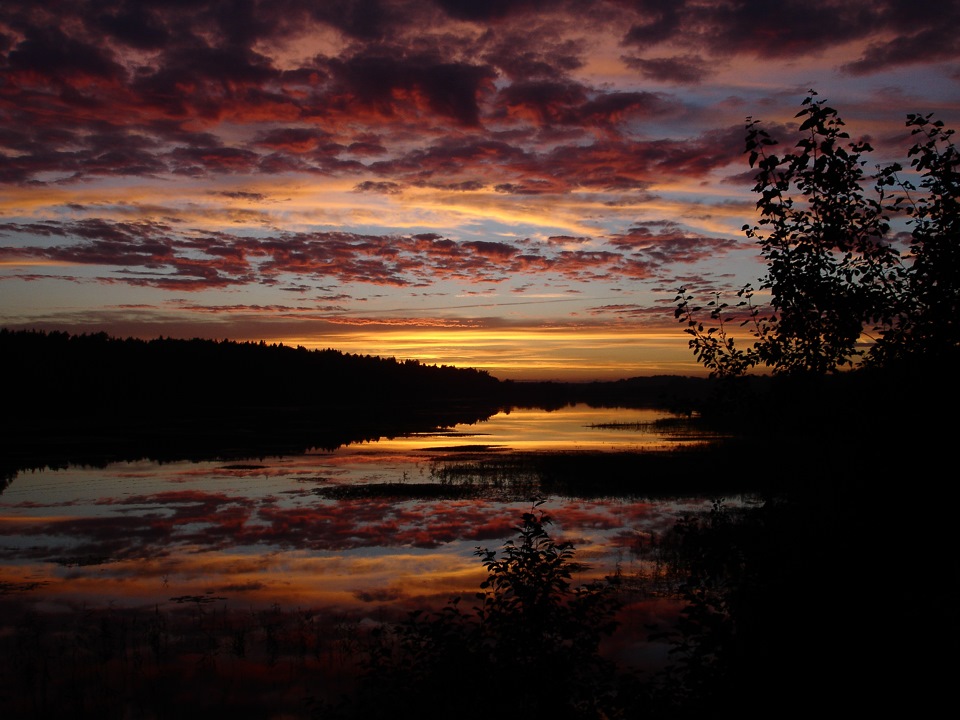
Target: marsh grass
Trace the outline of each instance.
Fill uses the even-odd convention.
[[[675,416],[659,418],[651,421],[640,422],[624,421],[615,421],[599,423],[591,423],[585,427],[597,429],[665,435],[670,439],[699,439],[705,443],[731,436],[730,433],[702,425],[698,416],[692,414],[685,416]]]

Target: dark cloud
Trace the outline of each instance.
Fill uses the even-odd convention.
[[[572,121],[574,116],[573,109],[586,101],[587,89],[578,83],[550,81],[530,81],[511,84],[500,93],[503,105],[512,115],[521,117],[525,115],[544,125],[555,124],[564,124]]]
[[[532,10],[549,9],[551,4],[540,0],[486,0],[480,3],[473,0],[434,0],[438,5],[443,8],[449,16],[459,19],[477,21],[488,21],[500,19],[515,13],[521,13]]]
[[[154,50],[162,48],[171,38],[170,32],[163,20],[145,3],[124,3],[121,7],[109,9],[95,16],[92,20],[100,29],[122,44],[142,50]]]
[[[490,49],[483,57],[504,76],[515,81],[543,80],[547,81],[561,79],[569,73],[582,67],[584,63],[584,48],[573,39],[553,40],[545,34],[541,34],[540,42],[535,47],[531,47],[528,41],[529,33],[517,32],[500,32],[496,36]]]
[[[439,187],[456,190],[475,189],[485,186],[483,176],[491,172],[502,180],[505,174],[510,177],[528,156],[524,149],[502,141],[488,139],[480,135],[450,139],[444,139],[435,144],[417,148],[395,158],[371,163],[367,168],[380,175],[407,182],[413,185]]]
[[[292,152],[307,152],[316,149],[322,141],[329,137],[329,134],[310,128],[286,127],[288,128],[275,128],[260,134],[254,141],[254,144],[267,148]]]
[[[55,80],[81,80],[85,79],[116,82],[121,82],[125,75],[124,69],[103,46],[69,36],[57,27],[47,26],[35,26],[26,29],[22,40],[7,55],[8,68],[15,75],[42,75]]]
[[[543,180],[535,180],[527,183],[501,183],[494,186],[494,190],[499,193],[521,195],[536,195],[550,192],[557,189],[553,184]]]
[[[554,177],[571,188],[583,187],[598,190],[621,191],[644,190],[666,177],[700,177],[704,172],[724,166],[741,158],[742,128],[729,131],[686,140],[657,140],[638,142],[627,142],[616,140],[558,147],[547,155],[535,158],[527,164],[527,171]],[[737,143],[731,146],[728,142],[733,136]]]
[[[519,252],[517,248],[511,245],[505,243],[484,241],[477,241],[473,242],[466,242],[461,245],[477,255],[497,260],[511,257],[515,255]]]
[[[531,120],[540,125],[610,126],[618,124],[631,117],[661,115],[676,107],[659,95],[646,92],[594,92],[575,82],[535,81],[513,84],[501,91],[501,103],[506,113],[512,117],[523,120]]]
[[[632,116],[653,116],[665,114],[669,109],[672,103],[668,103],[658,94],[646,92],[607,92],[596,96],[579,108],[578,113],[581,122],[588,124],[616,124]]]
[[[262,193],[239,191],[220,191],[219,195],[233,199],[245,200],[259,202],[266,200],[268,196]]]
[[[197,147],[193,148],[178,148],[171,153],[172,171],[177,174],[196,176],[202,176],[212,173],[249,173],[257,167],[259,156],[255,153],[244,149],[227,147]]]
[[[384,116],[389,117],[410,112],[430,112],[452,120],[463,126],[477,126],[480,120],[479,96],[491,87],[496,74],[486,66],[446,61],[427,55],[404,57],[402,49],[394,48],[394,54],[376,55],[359,55],[351,58],[330,60],[329,67],[335,79],[337,99],[335,105],[355,104]]]
[[[466,180],[468,181],[445,183],[436,182],[436,183],[421,181],[414,183],[417,187],[429,187],[437,189],[459,192],[473,192],[481,190],[486,187],[484,183],[476,180]]]
[[[373,156],[385,154],[387,151],[386,147],[378,142],[368,141],[357,141],[352,143],[346,148],[347,152],[357,155]]]
[[[661,308],[634,304],[610,304],[590,308],[588,311],[591,315],[601,316],[606,315],[612,315],[629,318],[633,320],[638,320],[648,318],[656,320],[662,318],[663,312]]]
[[[0,88],[0,145],[14,150],[0,166],[0,183],[73,182],[94,176],[142,176],[304,172],[332,174],[364,171],[363,158],[378,157],[377,172],[399,172],[403,177],[384,180],[452,188],[498,186],[516,193],[540,192],[559,176],[569,188],[575,171],[531,178],[514,162],[505,162],[510,154],[547,156],[551,144],[577,143],[591,133],[630,146],[635,124],[684,114],[678,97],[573,80],[572,72],[584,66],[590,47],[577,33],[603,27],[620,36],[630,54],[623,60],[645,77],[672,84],[696,84],[709,75],[716,59],[742,55],[770,58],[803,57],[852,40],[868,43],[862,56],[842,66],[847,73],[866,74],[913,62],[947,62],[960,56],[955,28],[960,10],[949,5],[939,8],[934,20],[901,0],[706,2],[646,0],[624,3],[601,0],[579,3],[368,0],[247,2],[153,2],[63,0],[53,7],[15,2],[0,7],[0,64],[5,82]],[[281,49],[323,27],[343,33],[339,54],[284,55]],[[591,168],[581,186],[628,189],[638,179],[623,160],[605,169]],[[494,163],[497,177],[471,176],[467,164],[482,160],[454,148],[491,148],[500,143],[508,147]],[[659,50],[668,42],[696,49],[696,54],[668,55]],[[685,174],[707,164],[680,157]],[[443,26],[451,18],[468,22],[469,34],[454,34],[463,24]],[[507,122],[513,135],[491,127]],[[644,50],[656,46],[660,54],[651,58]],[[425,161],[422,173],[407,164]],[[650,137],[640,151],[653,150]]]
[[[479,189],[489,182],[497,192],[524,195],[567,192],[582,189],[601,191],[635,192],[645,190],[665,178],[700,177],[705,173],[741,161],[743,142],[743,127],[737,126],[683,140],[629,141],[614,139],[590,143],[564,144],[539,154],[505,142],[486,141],[480,138],[462,139],[457,143],[445,141],[391,160],[372,163],[368,168],[381,175],[404,181],[412,185],[454,189]],[[458,182],[451,182],[450,175],[462,177]]]
[[[643,0],[637,3],[637,17],[624,38],[624,42],[644,46],[655,45],[671,39],[680,28],[686,4],[683,0],[676,2],[669,0]]]
[[[191,46],[174,48],[166,51],[153,71],[140,72],[131,88],[139,101],[154,112],[174,117],[186,115],[217,119],[231,106],[260,105],[269,97],[280,106],[292,104],[291,99],[280,93],[267,94],[268,83],[279,81],[279,73],[273,68],[269,59],[250,49],[235,46],[211,47],[201,41]],[[288,112],[295,113],[292,107]]]
[[[354,189],[357,192],[370,192],[382,194],[398,194],[402,192],[402,187],[399,183],[389,182],[365,181],[356,185]]]
[[[712,74],[709,63],[696,56],[680,56],[646,59],[630,57],[624,57],[624,62],[630,67],[639,70],[644,77],[661,82],[667,82],[685,85],[697,85]]]
[[[960,38],[955,30],[960,19],[960,12],[954,21],[913,33],[901,35],[890,40],[876,42],[869,45],[861,58],[856,61],[843,65],[844,70],[855,75],[866,75],[907,64],[955,60],[960,57]]]
[[[716,257],[742,246],[742,241],[728,238],[709,237],[686,231],[674,221],[661,221],[640,224],[631,228],[627,233],[610,238],[607,243],[621,250],[630,252],[637,256],[660,265],[675,263],[691,264],[707,258]]]
[[[862,38],[876,28],[875,2],[871,0],[837,3],[830,0],[787,0],[774,4],[756,0],[745,0],[735,4],[719,2],[706,9],[703,27],[707,29],[704,39],[715,52],[753,54],[770,58],[803,55],[815,52],[832,45]],[[693,4],[689,3],[688,12],[694,11]],[[687,16],[685,24],[693,19]]]
[[[316,19],[341,31],[350,37],[360,40],[379,40],[388,34],[391,28],[405,23],[409,19],[404,16],[402,4],[376,0],[334,0],[330,2],[308,3],[309,13]]]
[[[670,41],[701,47],[717,56],[750,55],[767,58],[802,57],[853,41],[874,40],[863,58],[846,66],[849,71],[863,74],[880,71],[889,65],[921,61],[930,62],[960,56],[954,28],[960,12],[955,5],[942,5],[934,15],[917,12],[915,4],[901,0],[854,0],[839,3],[832,0],[787,0],[775,3],[753,0],[732,3],[716,0],[706,3],[683,0],[644,0],[635,4],[635,19],[623,38],[624,44],[643,50]],[[656,65],[641,65],[640,70],[654,70]]]

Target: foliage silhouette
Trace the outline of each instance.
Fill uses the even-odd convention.
[[[900,165],[893,165],[883,170],[881,182],[900,187],[903,193],[897,196],[891,208],[904,211],[911,219],[912,228],[909,252],[912,264],[904,282],[897,290],[895,312],[879,330],[882,335],[868,355],[868,364],[886,366],[932,356],[943,361],[956,360],[960,346],[960,193],[960,156],[952,139],[954,131],[945,129],[942,121],[932,119],[932,115],[910,114],[906,124],[918,140],[908,152],[911,166],[919,178],[919,186],[899,178]]]
[[[495,551],[478,547],[477,554],[488,573],[472,611],[463,611],[461,598],[452,598],[444,608],[434,613],[415,612],[399,624],[379,631],[369,652],[364,679],[351,717],[393,717],[398,706],[421,718],[484,717],[501,712],[558,718],[596,718],[609,716],[615,701],[616,670],[598,651],[601,639],[615,630],[618,601],[609,582],[598,582],[572,587],[571,576],[576,567],[572,545],[554,541],[545,529],[551,519],[534,507],[522,517],[518,540],[506,542],[499,557]]]
[[[758,195],[759,225],[743,227],[748,237],[755,239],[767,264],[767,273],[759,282],[759,290],[771,293],[768,308],[755,304],[756,291],[750,283],[741,288],[733,305],[724,302],[717,292],[704,308],[696,305],[684,286],[677,291],[675,315],[692,339],[688,342],[699,362],[715,377],[740,376],[755,366],[766,366],[778,374],[826,374],[854,364],[865,354],[860,345],[866,329],[875,333],[864,363],[878,367],[906,357],[924,358],[930,351],[956,358],[960,344],[956,315],[960,298],[960,249],[957,244],[957,230],[960,225],[960,160],[951,139],[953,133],[929,116],[910,115],[906,124],[925,139],[911,148],[912,166],[920,178],[918,188],[897,174],[903,169],[896,164],[879,170],[874,177],[874,196],[865,194],[864,156],[873,149],[867,141],[851,141],[837,112],[812,91],[795,117],[802,118],[795,151],[780,156],[770,151],[777,143],[752,117],[747,119],[746,149],[750,166],[758,168],[754,190]],[[906,215],[912,224],[910,252],[902,257],[890,236],[891,217]],[[749,347],[739,347],[731,329],[735,323],[748,328],[755,342]],[[707,310],[710,323],[699,318]]]

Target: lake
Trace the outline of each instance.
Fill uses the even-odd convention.
[[[216,462],[132,462],[20,472],[0,496],[0,600],[7,625],[3,636],[22,638],[24,618],[42,619],[43,633],[75,642],[91,632],[102,646],[105,612],[129,639],[137,635],[159,656],[151,618],[164,617],[168,642],[185,641],[184,623],[209,624],[205,658],[283,656],[278,640],[270,646],[263,613],[324,620],[326,662],[345,650],[350,633],[413,609],[440,606],[454,595],[475,593],[486,574],[475,553],[478,548],[498,549],[516,535],[521,516],[535,504],[552,519],[551,536],[576,546],[576,583],[618,574],[635,585],[621,619],[628,631],[610,643],[612,650],[633,663],[653,665],[663,660],[664,646],[635,642],[647,624],[672,617],[677,609],[655,541],[682,515],[710,508],[709,497],[646,497],[642,494],[540,497],[534,480],[524,477],[513,460],[534,454],[619,453],[660,450],[705,442],[684,432],[665,411],[575,406],[555,410],[517,409],[477,424],[296,455]],[[77,617],[101,616],[94,630],[77,630]],[[508,468],[506,480],[490,468]],[[238,632],[243,638],[243,653],[237,650]],[[116,629],[108,641],[118,644]]]

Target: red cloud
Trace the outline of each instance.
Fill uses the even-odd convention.
[[[690,263],[739,247],[738,241],[695,235],[669,223],[638,226],[609,240],[610,250],[564,250],[571,242],[586,243],[588,238],[556,238],[545,244],[480,241],[457,242],[431,233],[411,236],[361,235],[341,232],[292,233],[256,238],[220,233],[187,233],[159,223],[116,223],[93,219],[71,223],[9,224],[0,227],[0,233],[19,233],[64,238],[60,244],[17,248],[0,246],[0,257],[41,259],[55,262],[116,268],[112,277],[101,280],[184,290],[198,290],[252,282],[275,283],[291,275],[314,280],[332,277],[340,281],[402,286],[428,284],[440,278],[495,282],[521,274],[549,274],[580,282],[615,277],[650,278],[654,268],[670,263]]]

